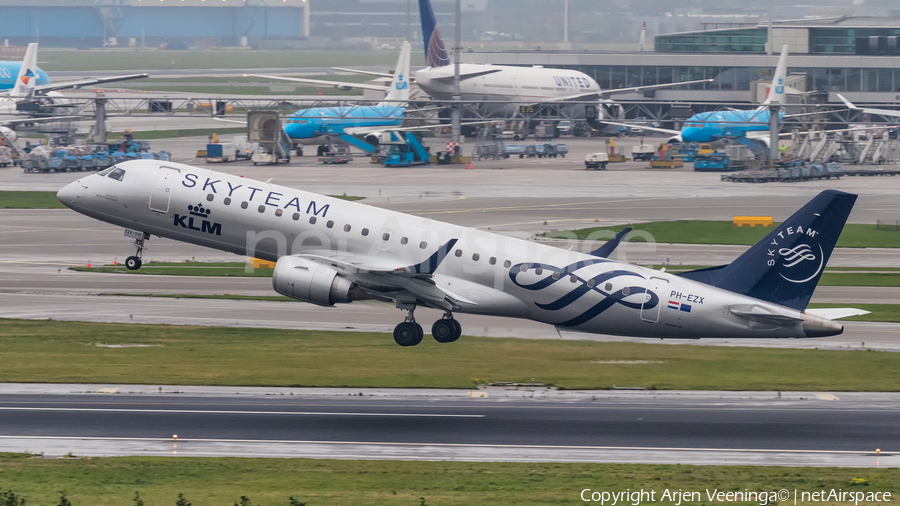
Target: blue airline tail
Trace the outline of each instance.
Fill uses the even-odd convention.
[[[419,6],[423,35],[426,63],[427,67],[438,67],[450,65],[450,59],[443,41],[440,32],[430,0],[419,0]]]
[[[822,192],[729,265],[687,272],[680,276],[744,295],[803,311],[805,310],[856,200],[856,195],[834,190],[827,190]]]

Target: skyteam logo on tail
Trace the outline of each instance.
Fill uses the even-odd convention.
[[[799,225],[795,227],[787,227],[776,235],[767,249],[769,258],[766,265],[773,267],[780,261],[783,271],[778,274],[787,281],[794,283],[805,283],[812,280],[818,276],[824,266],[824,252],[821,245],[810,246],[807,242],[796,242],[806,239],[812,239],[819,235],[816,230],[809,228],[805,229]],[[779,241],[785,247],[780,247]]]
[[[404,75],[399,73],[398,77],[398,81],[395,86],[396,90],[404,90],[409,89],[408,84],[408,82],[404,79]]]

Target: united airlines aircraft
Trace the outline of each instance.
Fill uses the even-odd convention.
[[[729,265],[675,275],[608,259],[608,250],[582,253],[495,234],[176,163],[140,160],[125,162],[69,184],[58,193],[59,201],[77,212],[133,231],[139,251],[125,262],[129,269],[139,269],[144,241],[154,235],[276,262],[273,277],[274,290],[291,298],[323,306],[372,299],[391,303],[407,314],[394,330],[395,341],[404,347],[421,343],[424,331],[413,315],[417,307],[435,308],[446,312],[430,329],[438,342],[455,342],[463,332],[454,315],[460,313],[523,318],[550,324],[561,330],[655,338],[803,338],[839,335],[844,327],[821,314],[835,318],[859,313],[854,310],[808,310],[807,305],[857,197],[834,189],[822,192]]]

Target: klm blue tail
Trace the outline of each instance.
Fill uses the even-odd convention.
[[[426,63],[427,67],[438,67],[450,65],[450,59],[443,41],[440,32],[433,9],[429,0],[419,0],[419,6],[423,35]]]
[[[856,195],[834,190],[825,190],[729,265],[687,272],[680,276],[737,293],[803,311],[807,306],[856,200]]]

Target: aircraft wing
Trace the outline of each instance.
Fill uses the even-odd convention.
[[[858,110],[864,113],[875,114],[883,116],[896,117],[900,117],[900,111],[894,110],[881,109],[869,108],[861,108],[855,105],[843,96],[840,94],[837,95],[848,108],[854,110]]]
[[[683,85],[714,82],[714,79],[705,79],[701,80],[697,80],[663,84],[625,88],[613,89],[602,91],[598,94],[604,97],[613,95],[629,93],[637,93],[659,89],[665,89]],[[574,100],[574,99],[563,97],[567,100]]]
[[[678,130],[667,129],[642,125],[638,125],[618,122],[607,121],[603,119],[599,119],[598,122],[619,126],[632,127],[636,127],[644,130],[648,130],[656,132],[664,133],[672,135],[680,135],[682,131]]]
[[[36,86],[34,90],[35,93],[42,93],[71,88],[81,88],[81,87],[120,81],[148,78],[148,74],[145,73],[141,74],[134,74],[119,76],[114,76],[99,78],[88,78],[80,80],[62,82]]]
[[[817,316],[834,320],[848,317],[869,314],[870,312],[865,310],[852,308],[807,308],[805,312]]]
[[[19,118],[0,118],[0,124],[8,126],[14,126],[19,124],[40,123],[62,121],[77,121],[82,118],[79,116],[55,116],[53,117],[43,117],[37,118],[33,117]]]
[[[460,81],[473,78],[487,75],[496,73],[502,71],[502,69],[490,69],[486,70],[475,71],[466,73],[460,72]],[[447,82],[452,82],[454,78],[453,74],[448,75],[450,76],[445,76],[433,78],[434,81]]]
[[[255,77],[278,80],[311,84],[330,86],[337,88],[343,87],[365,89],[381,91],[388,90],[387,86],[376,85],[361,83],[356,83],[336,81],[332,81],[304,78],[298,78],[278,76],[250,74],[246,74],[243,76]]]
[[[354,69],[344,68],[332,67],[333,70],[348,72],[364,75],[369,75],[379,77],[393,78],[393,74],[382,72],[367,71]]]

